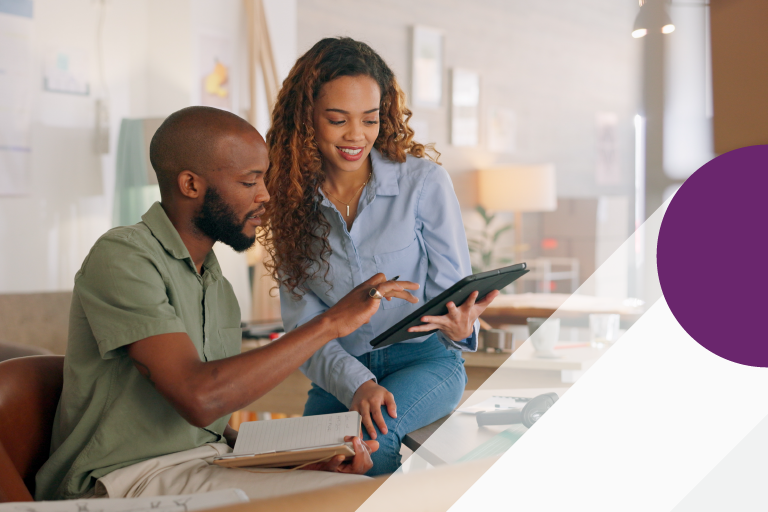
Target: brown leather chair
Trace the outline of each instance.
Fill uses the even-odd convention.
[[[0,362],[3,361],[14,358],[36,355],[52,355],[51,351],[41,347],[0,342]]]
[[[64,356],[28,356],[0,362],[0,502],[17,501],[33,501],[36,474],[49,455],[53,422],[62,387]]]

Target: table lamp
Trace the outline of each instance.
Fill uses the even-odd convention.
[[[514,212],[515,264],[522,261],[522,212],[533,212],[554,211],[557,207],[555,168],[551,163],[541,165],[518,165],[478,170],[478,201],[486,210]]]

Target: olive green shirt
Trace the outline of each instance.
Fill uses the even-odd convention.
[[[117,469],[152,458],[201,446],[206,443],[221,441],[228,418],[221,418],[205,429],[190,425],[135,367],[127,352],[127,345],[151,336],[180,332],[188,333],[202,361],[216,360],[239,354],[241,341],[240,310],[231,285],[223,276],[213,250],[207,255],[200,275],[179,235],[160,204],[156,202],[136,225],[112,229],[96,242],[76,276],[70,314],[69,337],[64,366],[64,384],[54,423],[50,458],[36,475],[36,500],[65,499],[80,497],[92,489],[97,479]]]

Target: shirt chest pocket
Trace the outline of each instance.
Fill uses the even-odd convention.
[[[396,251],[375,255],[374,258],[378,272],[382,273],[389,279],[399,275],[399,281],[409,281],[417,283],[423,287],[426,280],[427,260],[426,256],[422,251],[418,239],[415,238],[407,247]],[[391,301],[383,300],[381,307],[386,310],[404,306],[410,303],[402,299],[394,298]]]

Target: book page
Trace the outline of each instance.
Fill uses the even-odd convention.
[[[246,422],[241,424],[233,454],[259,454],[311,448],[329,445],[336,445],[344,443],[344,436],[359,436],[360,415],[356,412],[352,412],[296,418],[262,421]]]

